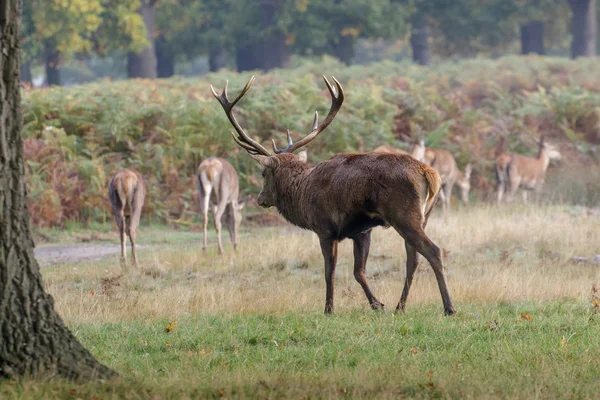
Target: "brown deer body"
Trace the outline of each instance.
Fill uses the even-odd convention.
[[[508,194],[507,201],[512,201],[515,193],[520,187],[522,190],[522,200],[527,203],[527,191],[534,190],[538,196],[543,186],[547,169],[551,159],[560,160],[562,155],[553,145],[545,141],[543,136],[537,143],[539,147],[537,158],[529,157],[516,154],[502,154],[496,158],[495,164],[497,183],[497,203],[502,201],[504,193],[508,185]]]
[[[208,215],[209,206],[212,199],[215,229],[217,234],[218,246],[218,253],[222,255],[223,249],[221,236],[222,222],[223,218],[235,251],[237,249],[238,237],[238,232],[242,217],[241,212],[245,205],[245,201],[239,202],[239,181],[238,176],[234,168],[227,160],[221,158],[211,157],[204,160],[199,166],[197,176],[201,210],[203,217],[203,249],[205,252],[207,245],[207,237]]]
[[[261,145],[248,136],[236,121],[232,113],[233,107],[251,86],[251,79],[239,96],[232,102],[227,99],[226,88],[220,96],[212,89],[238,134],[233,139],[263,166],[264,185],[257,202],[263,207],[275,207],[291,223],[314,232],[318,235],[325,264],[326,295],[325,313],[334,313],[334,277],[338,251],[338,242],[346,238],[352,239],[354,243],[354,276],[363,289],[372,309],[380,309],[384,306],[372,293],[365,278],[366,263],[369,252],[372,228],[379,226],[391,226],[404,238],[407,255],[407,274],[403,291],[396,310],[404,310],[406,301],[418,262],[417,253],[422,254],[431,264],[437,280],[446,313],[451,315],[455,312],[446,283],[440,249],[427,236],[424,231],[430,213],[441,185],[440,177],[435,170],[409,156],[404,155],[377,153],[355,154],[339,154],[312,167],[299,159],[293,152],[311,141],[331,123],[342,104],[344,97],[341,85],[335,80],[337,91],[324,79],[332,97],[332,106],[326,119],[319,125],[316,115],[311,134],[293,144],[288,130],[288,146],[280,151],[273,143],[275,154],[271,154]]]
[[[468,203],[468,196],[470,189],[470,177],[472,168],[469,163],[465,169],[465,173],[460,172],[455,159],[449,151],[442,149],[437,149],[425,147],[424,140],[421,139],[413,145],[411,155],[418,160],[421,161],[435,169],[440,175],[442,182],[442,189],[440,193],[440,200],[442,203],[444,213],[447,213],[450,204],[453,186],[457,184],[461,201],[465,204]]]
[[[126,264],[126,236],[130,237],[132,256],[132,262],[134,266],[137,265],[137,260],[135,246],[136,234],[140,219],[146,193],[146,188],[144,180],[138,172],[131,169],[125,169],[116,173],[109,182],[108,189],[108,196],[119,231],[121,247],[121,262]]]

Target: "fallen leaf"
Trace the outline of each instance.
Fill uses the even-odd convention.
[[[527,322],[532,322],[533,318],[531,315],[532,314],[526,313],[521,313],[520,315],[522,319],[529,321]]]

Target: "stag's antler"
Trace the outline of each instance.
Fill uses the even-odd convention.
[[[214,96],[222,106],[229,120],[239,135],[237,138],[232,131],[232,136],[237,144],[245,149],[249,153],[254,155],[259,154],[267,156],[271,155],[261,144],[251,138],[240,126],[232,112],[234,106],[245,94],[250,88],[255,78],[253,75],[239,95],[231,102],[229,100],[227,95],[228,83],[227,80],[224,90],[219,96],[211,84],[210,88]]]
[[[344,93],[341,84],[337,81],[335,77],[332,77],[335,83],[337,91],[337,96],[336,92],[325,76],[323,78],[332,98],[332,104],[328,114],[324,121],[319,126],[318,119],[318,112],[315,113],[312,130],[306,137],[295,143],[292,142],[290,131],[287,129],[288,146],[282,149],[278,149],[273,139],[273,149],[275,153],[291,153],[309,143],[325,129],[333,120],[341,107],[344,100]]]

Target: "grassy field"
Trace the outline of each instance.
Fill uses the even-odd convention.
[[[226,242],[226,256],[218,257],[214,247],[204,256],[200,250],[201,234],[162,231],[163,240],[155,227],[139,233],[148,245],[140,251],[141,269],[122,271],[116,255],[94,262],[45,267],[42,271],[47,289],[54,295],[57,309],[75,334],[99,359],[119,372],[122,378],[115,382],[78,385],[66,382],[9,382],[0,386],[0,398],[128,398],[171,399],[204,397],[317,398],[397,398],[401,397],[448,398],[595,398],[600,390],[600,309],[600,293],[594,293],[593,285],[600,283],[600,265],[572,263],[572,256],[592,257],[600,252],[599,214],[588,209],[553,206],[540,208],[516,205],[512,208],[480,206],[455,210],[445,220],[440,212],[433,216],[427,232],[446,252],[449,285],[459,314],[453,317],[443,317],[440,295],[429,265],[422,261],[412,288],[405,315],[392,314],[403,286],[405,254],[402,239],[392,230],[375,230],[367,276],[376,295],[387,305],[384,312],[372,312],[352,273],[352,242],[342,242],[336,278],[336,315],[328,318],[322,314],[325,296],[322,259],[315,234],[285,227],[247,229],[237,255]],[[104,233],[117,245],[117,234]]]

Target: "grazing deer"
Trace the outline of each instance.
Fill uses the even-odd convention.
[[[527,190],[534,190],[538,196],[543,186],[547,169],[551,160],[561,160],[561,154],[555,146],[545,141],[543,134],[540,140],[536,142],[539,147],[537,158],[529,157],[516,154],[502,154],[496,158],[495,164],[497,183],[497,203],[501,202],[508,184],[508,196],[507,200],[511,202],[516,191],[521,188],[522,200],[527,203]]]
[[[221,233],[222,224],[221,220],[224,216],[225,225],[229,232],[234,250],[236,250],[238,238],[237,236],[242,217],[241,213],[245,205],[246,200],[238,201],[239,193],[239,181],[238,176],[234,168],[229,162],[221,158],[211,157],[203,161],[198,168],[197,175],[201,209],[203,217],[203,251],[206,251],[207,242],[208,211],[212,193],[214,221],[218,242],[218,253],[220,256],[223,252]]]
[[[140,218],[146,192],[146,186],[142,177],[138,172],[131,169],[123,169],[115,174],[110,181],[108,187],[108,195],[114,216],[116,220],[120,235],[121,249],[121,262],[126,264],[126,234],[129,238],[131,243],[132,259],[133,266],[137,266],[137,260],[135,248],[136,231],[139,225]]]
[[[365,271],[370,245],[372,228],[379,226],[391,226],[404,238],[407,255],[407,274],[402,294],[396,310],[404,310],[406,301],[418,262],[418,252],[430,262],[437,280],[446,314],[454,314],[455,310],[447,287],[440,248],[429,239],[424,230],[441,185],[440,177],[434,169],[406,155],[378,153],[354,154],[338,154],[311,167],[292,153],[310,143],[331,123],[342,105],[345,96],[341,85],[334,77],[336,89],[323,77],[332,98],[332,102],[328,115],[320,125],[316,112],[311,133],[294,144],[288,129],[288,146],[279,150],[273,140],[273,155],[243,130],[232,112],[234,107],[251,86],[254,76],[232,102],[227,97],[227,84],[219,96],[211,85],[214,96],[220,103],[238,135],[231,133],[235,142],[263,167],[264,185],[258,197],[258,204],[266,208],[275,206],[283,217],[293,224],[316,233],[319,238],[325,266],[326,297],[325,313],[329,314],[334,312],[334,274],[337,261],[339,241],[349,237],[354,243],[354,276],[363,289],[372,309],[383,309],[384,305],[373,295],[365,278]]]
[[[444,214],[446,214],[449,207],[454,184],[458,184],[460,198],[464,204],[468,203],[468,194],[470,190],[470,177],[472,169],[470,163],[466,166],[464,174],[459,170],[454,157],[449,151],[442,149],[426,148],[422,138],[413,144],[411,155],[418,160],[423,162],[434,169],[439,173],[442,180],[442,189],[440,193],[440,199],[442,203]]]
[[[403,150],[387,145],[381,145],[379,146],[372,151],[374,152],[381,153],[385,153],[400,154],[406,155],[410,154]]]

